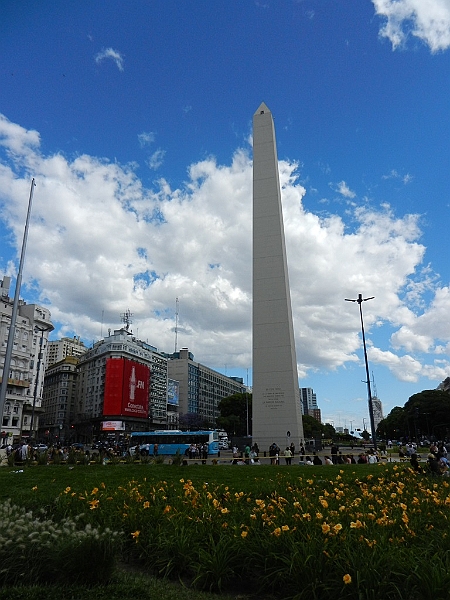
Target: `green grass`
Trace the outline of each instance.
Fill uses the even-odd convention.
[[[447,598],[450,584],[450,487],[447,478],[435,479],[413,473],[406,464],[320,466],[316,467],[201,465],[180,466],[143,464],[113,465],[64,465],[12,467],[0,467],[0,501],[10,498],[14,503],[58,520],[79,517],[80,524],[119,530],[123,537],[119,563],[110,582],[101,588],[93,587],[8,588],[5,597],[26,600],[61,598],[79,600],[101,599],[155,598],[165,600],[218,599],[210,590],[219,591],[221,600],[270,598],[347,600],[423,600],[430,593],[434,600]]]

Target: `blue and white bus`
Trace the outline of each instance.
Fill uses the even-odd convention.
[[[157,455],[175,455],[178,451],[183,456],[191,445],[202,445],[207,444],[208,448],[208,455],[217,456],[219,449],[219,439],[217,431],[210,430],[192,431],[170,430],[158,430],[149,432],[131,432],[129,454],[139,454],[143,456],[154,455],[155,445],[157,443]]]

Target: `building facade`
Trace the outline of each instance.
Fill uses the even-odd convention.
[[[375,431],[377,430],[378,426],[383,419],[383,414],[382,403],[380,399],[376,396],[373,396],[372,399],[373,414],[374,420]]]
[[[64,359],[69,356],[75,357],[79,357],[87,351],[87,348],[79,337],[74,336],[73,338],[64,337],[59,340],[49,341],[48,344],[48,349],[46,359],[46,369],[50,366]]]
[[[194,361],[194,356],[187,348],[183,348],[178,352],[168,355],[168,373],[170,378],[179,382],[179,405],[180,425],[194,428],[202,426],[209,427],[216,427],[216,417],[220,416],[218,405],[221,399],[236,393],[245,393],[247,389],[240,378],[228,377],[200,363]]]
[[[167,358],[154,347],[136,338],[125,329],[120,329],[101,340],[79,358],[76,399],[74,410],[74,425],[77,432],[84,432],[87,426],[91,425],[93,438],[98,439],[104,437],[106,431],[111,436],[114,431],[117,438],[131,431],[142,431],[167,428],[168,398],[168,385]],[[169,413],[176,412],[176,406],[171,403]]]
[[[74,440],[75,433],[74,428],[75,417],[77,369],[78,358],[73,356],[67,356],[61,360],[51,365],[46,371],[45,375],[42,406],[43,410],[40,420],[39,438],[51,444],[58,443],[67,444]],[[87,435],[82,440],[89,443],[91,435]],[[79,440],[83,437],[79,436]]]
[[[300,400],[301,402],[302,414],[310,416],[317,420],[321,424],[321,411],[317,404],[317,398],[312,388],[300,388]]]
[[[14,333],[14,340],[3,415],[1,433],[3,443],[16,441],[22,437],[35,437],[38,429],[42,403],[44,383],[44,368],[49,334],[54,328],[51,322],[51,315],[49,310],[34,304],[26,304],[23,300],[19,300],[18,309]],[[5,276],[0,283],[0,372],[2,379],[8,337],[10,329],[13,307],[13,299],[9,297],[10,278]]]

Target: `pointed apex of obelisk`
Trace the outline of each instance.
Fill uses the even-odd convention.
[[[269,113],[270,115],[270,111],[267,106],[263,101],[255,113],[255,116],[260,114]]]

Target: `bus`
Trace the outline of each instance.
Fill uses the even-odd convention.
[[[217,456],[219,451],[218,435],[217,431],[208,430],[194,431],[168,430],[158,430],[147,432],[132,432],[130,438],[129,454],[134,454],[138,453],[143,456],[154,455],[154,445],[158,443],[157,455],[175,455],[178,450],[181,455],[185,455],[188,448],[193,444],[208,444],[208,455]]]

